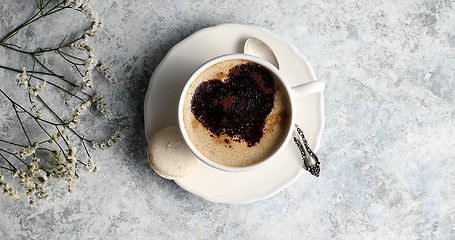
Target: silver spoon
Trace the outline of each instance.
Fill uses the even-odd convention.
[[[279,66],[277,58],[268,45],[267,45],[262,41],[256,38],[250,38],[248,39],[247,39],[244,45],[244,52],[245,54],[249,54],[260,58],[265,60],[269,62],[273,65],[279,70]]]
[[[303,165],[304,169],[310,172],[314,176],[318,177],[320,172],[320,163],[318,158],[315,154],[310,148],[306,139],[303,132],[296,123],[294,130],[293,139],[299,149],[301,153]],[[263,59],[269,62],[273,65],[278,69],[279,69],[278,61],[275,55],[269,46],[262,41],[256,38],[248,38],[244,45],[244,53],[252,55]],[[312,88],[312,90],[304,93],[309,94],[322,91],[325,86],[322,81],[313,82],[318,86],[316,88]]]

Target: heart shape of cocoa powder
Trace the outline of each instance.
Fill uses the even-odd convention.
[[[224,82],[218,79],[214,79],[201,83],[195,90],[191,103],[191,110],[197,120],[214,135],[219,136],[224,133],[235,141],[245,141],[249,147],[253,146],[258,143],[263,135],[263,130],[266,118],[273,108],[275,93],[275,81],[271,72],[262,66],[254,63],[246,63],[234,66],[229,71],[227,78]]]

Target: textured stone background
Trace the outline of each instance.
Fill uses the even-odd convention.
[[[34,208],[30,208],[24,199],[15,202],[0,197],[0,238],[5,239],[213,239],[330,239],[455,239],[455,3],[451,1],[428,0],[408,1],[250,1],[186,1],[107,0],[92,2],[106,26],[93,42],[96,54],[110,63],[120,82],[118,86],[104,91],[114,112],[115,125],[107,127],[93,120],[97,134],[109,134],[110,130],[123,129],[126,139],[115,149],[94,154],[101,169],[97,174],[84,173],[71,197],[55,186],[53,197],[48,201],[38,201]],[[167,51],[175,44],[197,30],[222,23],[241,23],[262,26],[292,42],[311,62],[318,78],[327,82],[325,93],[326,125],[319,153],[322,163],[322,175],[318,178],[305,174],[295,183],[272,198],[247,205],[230,205],[210,203],[181,189],[171,181],[160,178],[150,168],[146,159],[146,142],[143,130],[143,100],[150,76]],[[33,2],[5,0],[0,6],[0,36],[33,12]],[[83,22],[80,15],[72,14],[49,20],[51,25],[30,28],[19,40],[34,42],[44,33],[62,33],[75,23]],[[2,99],[1,136],[19,137],[21,133],[10,129],[14,119]],[[0,64],[18,64],[22,60],[0,48]],[[15,77],[0,69],[1,88],[15,89],[4,85],[7,78]]]

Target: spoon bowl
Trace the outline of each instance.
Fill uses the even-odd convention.
[[[244,53],[256,56],[257,57],[261,58],[269,62],[273,65],[278,69],[279,69],[279,64],[277,59],[275,55],[272,51],[271,48],[262,41],[256,38],[248,38],[244,45]]]
[[[244,53],[258,57],[265,60],[269,62],[273,65],[279,70],[279,64],[277,59],[271,48],[265,43],[257,38],[252,37],[247,39],[244,45]],[[302,97],[316,93],[321,92],[325,89],[325,82],[317,80],[303,84],[293,87],[292,88],[294,94],[297,98]]]
[[[319,176],[320,168],[320,163],[318,158],[315,154],[310,148],[305,137],[303,132],[297,124],[295,124],[294,132],[293,136],[294,141],[298,148],[301,154],[304,169],[308,171],[313,175],[317,177]],[[273,65],[279,70],[279,64],[277,59],[271,48],[267,44],[260,40],[256,38],[251,37],[245,42],[244,47],[244,53],[258,57],[263,59],[269,62]],[[295,96],[301,97],[316,93],[323,91],[325,87],[325,83],[321,81],[317,80],[300,85],[291,88]]]

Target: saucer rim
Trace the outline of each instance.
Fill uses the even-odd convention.
[[[264,28],[252,25],[227,23],[204,28],[193,33],[172,47],[158,65],[152,75],[150,81],[145,98],[146,103],[149,98],[153,87],[157,72],[156,70],[169,62],[169,58],[179,49],[180,45],[192,40],[194,38],[201,34],[207,34],[205,33],[216,30],[219,28],[249,28],[261,32],[278,40],[282,43],[283,46],[288,48],[291,50],[295,57],[302,61],[304,64],[308,66],[309,73],[311,76],[311,82],[317,79],[310,63],[305,57],[293,44],[279,36]],[[275,195],[295,182],[300,176],[304,170],[300,169],[297,174],[286,182],[268,193],[263,195],[242,200],[237,200],[221,199],[209,196],[195,188],[189,188],[179,179],[174,179],[174,182],[183,189],[210,202],[232,204],[247,204],[269,198]],[[318,151],[324,129],[325,123],[324,105],[323,92],[319,93],[320,108],[319,110],[321,114],[319,123],[320,123],[321,128],[314,137],[315,139],[313,149],[316,153]],[[151,136],[148,136],[148,125],[146,121],[146,116],[144,113],[145,130],[146,136],[148,141]],[[144,111],[146,111],[147,104],[144,105]]]

